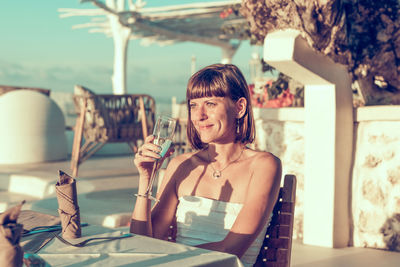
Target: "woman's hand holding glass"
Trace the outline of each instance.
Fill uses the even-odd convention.
[[[173,137],[175,130],[176,124],[176,120],[165,116],[160,116],[157,120],[156,124],[153,131],[153,135],[146,138],[144,144],[138,149],[138,153],[136,154],[134,162],[138,169],[141,178],[145,178],[149,179],[148,186],[146,192],[144,196],[151,198],[152,191],[153,185],[157,170],[160,168],[165,158],[171,156],[175,150],[171,146]]]
[[[161,166],[163,161],[174,153],[174,149],[171,145],[163,157],[162,155],[161,157],[162,147],[152,142],[156,139],[154,135],[149,135],[145,140],[144,144],[140,147],[139,147],[138,151],[135,156],[134,163],[138,170],[141,177],[145,178],[150,179],[154,164],[156,161],[160,161],[161,164],[157,164]]]

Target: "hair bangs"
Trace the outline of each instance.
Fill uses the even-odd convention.
[[[208,72],[193,76],[188,85],[187,92],[187,100],[200,98],[205,97],[213,97],[211,96],[220,97],[226,97],[228,93],[226,91],[226,87],[222,80],[220,73],[210,70]]]

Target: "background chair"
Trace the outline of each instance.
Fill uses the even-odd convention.
[[[128,143],[132,150],[136,152],[139,140],[144,140],[153,128],[155,121],[155,101],[151,96],[142,94],[138,95],[99,95],[80,85],[75,86],[74,104],[78,115],[74,129],[74,138],[71,159],[71,168],[73,177],[77,177],[79,165],[81,164],[107,143],[119,143],[124,142]]]
[[[293,175],[285,175],[284,180],[284,185],[280,189],[278,200],[274,207],[273,214],[270,224],[267,229],[265,238],[256,262],[253,267],[265,266],[264,267],[290,267],[292,241],[293,225],[296,189],[296,177]]]

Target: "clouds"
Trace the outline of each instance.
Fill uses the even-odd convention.
[[[74,84],[79,84],[89,87],[97,93],[112,93],[113,49],[111,40],[100,36],[86,34],[77,42],[59,40],[50,42],[46,42],[32,50],[28,44],[21,47],[22,42],[9,43],[9,47],[13,48],[13,52],[0,54],[0,84],[19,86],[39,87],[61,92],[73,92]],[[129,45],[127,59],[127,93],[146,93],[158,98],[170,98],[176,95],[179,102],[185,98],[186,85],[191,73],[192,56],[196,57],[196,70],[208,65],[219,62],[221,58],[221,50],[216,47],[188,42],[162,47],[155,45],[147,47],[140,46],[139,41],[132,40]],[[248,66],[249,47],[241,47],[233,59],[236,64],[246,73]],[[68,32],[59,33],[60,34],[73,36],[76,32]]]
[[[10,62],[0,59],[0,84],[5,85],[35,87],[50,89],[59,92],[73,92],[73,88],[75,84],[79,84],[87,86],[97,93],[112,93],[111,77],[113,72],[111,64],[98,65],[78,64],[65,64],[61,62],[56,64],[34,64]],[[168,68],[163,71],[153,67],[151,63],[141,66],[134,64],[128,65],[127,79],[128,87],[128,93],[144,93],[159,97],[171,96],[175,94],[180,94],[184,93],[188,75],[179,70],[172,73]]]
[[[8,63],[0,61],[0,79],[1,83],[6,84],[10,83],[10,81],[14,81],[16,82],[22,80],[27,80],[31,77],[30,72],[28,69],[17,63]]]
[[[7,85],[35,87],[41,87],[57,91],[72,92],[74,84],[86,84],[88,83],[100,90],[105,90],[111,85],[110,78],[109,78],[113,70],[109,67],[101,67],[95,66],[91,68],[84,66],[75,66],[59,64],[41,65],[18,63],[0,60],[0,84]]]
[[[150,66],[141,67],[139,66],[130,66],[128,69],[127,83],[128,93],[143,93],[158,97],[170,97],[174,95],[179,95],[185,93],[186,79],[185,75],[181,72],[179,68],[174,68],[177,70],[175,71],[168,70],[168,66],[164,71],[153,68]]]

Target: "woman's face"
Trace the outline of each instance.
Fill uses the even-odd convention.
[[[203,143],[221,143],[234,142],[236,135],[236,114],[235,105],[232,100],[226,97],[204,97],[202,98],[192,99],[189,104],[191,117],[191,120],[200,138]]]

